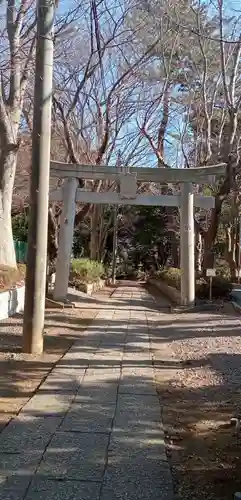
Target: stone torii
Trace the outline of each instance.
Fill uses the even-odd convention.
[[[201,196],[193,194],[193,184],[215,183],[215,177],[225,175],[226,165],[222,163],[214,166],[183,169],[150,168],[132,167],[125,169],[117,166],[77,165],[55,162],[51,162],[51,177],[64,178],[64,186],[50,192],[50,201],[63,201],[63,208],[60,223],[59,248],[56,265],[56,277],[54,293],[54,300],[65,300],[67,295],[71,255],[72,250],[76,202],[95,204],[124,205],[165,206],[175,206],[180,207],[180,240],[181,280],[181,299],[182,305],[191,306],[195,303],[195,280],[194,207],[209,209],[214,207],[215,199],[211,196]],[[138,195],[137,190],[137,181],[160,183],[177,183],[181,185],[181,193],[174,195]],[[94,192],[90,190],[79,188],[79,179],[98,180],[105,180],[110,179],[118,183],[120,187],[119,192],[108,191],[104,192]]]

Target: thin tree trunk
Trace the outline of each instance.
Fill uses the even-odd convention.
[[[215,198],[215,206],[211,212],[211,218],[209,227],[206,232],[200,231],[204,239],[204,246],[203,269],[203,274],[206,275],[206,269],[213,267],[213,246],[216,238],[219,225],[222,207],[223,202],[226,198],[230,191],[233,180],[233,175],[232,160],[230,159],[227,163],[227,167],[225,180],[223,181]]]
[[[93,211],[91,215],[91,228],[90,247],[90,258],[93,260],[97,260],[98,255],[98,207],[94,205]]]
[[[48,260],[50,273],[55,271],[55,266],[57,257],[58,247],[58,226],[52,207],[50,207],[48,213]]]
[[[196,232],[196,270],[200,275],[202,271],[202,237],[200,232]]]
[[[171,251],[173,267],[177,268],[179,267],[179,263],[178,246],[178,242],[175,234],[172,235],[171,244]]]
[[[230,226],[226,228],[226,259],[229,265],[231,278],[234,282],[236,279],[236,236],[234,228]]]
[[[8,267],[16,268],[16,258],[13,240],[12,225],[11,213],[13,189],[15,173],[16,169],[17,151],[15,150],[5,152],[3,148],[0,158],[0,236],[0,264]]]
[[[216,238],[219,225],[222,207],[223,202],[230,190],[230,177],[228,173],[226,178],[221,186],[218,194],[215,198],[215,206],[212,210],[211,214],[211,218],[209,227],[207,231],[203,233],[204,241],[204,247],[203,268],[203,272],[205,276],[207,268],[212,268],[214,263],[213,260],[213,246]]]
[[[164,141],[168,124],[169,116],[169,87],[168,84],[164,90],[163,101],[162,117],[158,133],[158,167],[163,167],[164,151]]]

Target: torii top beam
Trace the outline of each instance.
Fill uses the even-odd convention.
[[[212,177],[224,175],[226,170],[226,163],[219,163],[221,164],[210,166],[184,169],[139,167],[129,167],[127,172],[136,175],[137,181],[160,183],[184,183],[188,182],[196,184],[204,184],[212,181]],[[77,165],[51,161],[51,177],[64,178],[70,177],[94,180],[105,180],[109,179],[118,181],[120,178],[127,170],[121,167],[116,166],[96,165],[89,165],[85,164]]]

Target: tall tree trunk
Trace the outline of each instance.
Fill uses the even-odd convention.
[[[52,207],[50,207],[48,213],[48,256],[49,274],[52,274],[55,270],[55,266],[57,257],[58,247],[58,226],[56,218]]]
[[[202,236],[200,232],[198,230],[196,233],[196,250],[195,254],[196,258],[196,265],[195,265],[197,273],[201,274],[202,270]]]
[[[226,229],[226,259],[229,265],[231,278],[233,282],[234,281],[236,280],[236,238],[235,228],[230,226],[229,225]]]
[[[174,233],[172,234],[171,243],[171,249],[172,261],[173,267],[178,268],[180,264],[179,261],[179,255],[178,251],[179,243],[177,240],[176,234]]]
[[[211,219],[209,227],[207,231],[203,232],[204,244],[203,270],[203,274],[206,275],[206,269],[212,268],[214,263],[213,246],[215,241],[220,220],[221,213],[223,201],[224,201],[230,191],[231,185],[233,181],[233,174],[231,160],[227,167],[226,178],[222,183],[219,189],[219,191],[215,198],[215,206],[212,210],[211,215]]]
[[[167,85],[164,90],[163,98],[163,102],[162,117],[158,132],[158,167],[162,168],[163,167],[164,155],[164,144],[166,132],[168,124],[169,116],[169,85]]]
[[[90,258],[93,260],[98,260],[98,252],[99,244],[98,246],[99,241],[98,224],[99,219],[98,214],[98,207],[94,205],[93,210],[93,211],[91,215],[91,228],[90,247]]]
[[[214,267],[214,260],[213,247],[216,237],[220,219],[222,203],[217,203],[217,197],[215,200],[215,206],[212,210],[210,224],[208,230],[204,234],[204,246],[203,267],[203,271],[206,275],[206,269]]]
[[[16,258],[13,240],[12,226],[11,211],[14,180],[16,168],[17,152],[16,148],[3,148],[0,157],[0,236],[0,264],[8,267],[16,268]]]

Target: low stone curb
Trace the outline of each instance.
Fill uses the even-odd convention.
[[[45,307],[48,308],[53,309],[57,308],[58,309],[67,309],[74,308],[75,306],[75,304],[70,302],[66,302],[56,301],[48,297],[46,297],[45,303]]]
[[[180,306],[181,304],[181,296],[180,292],[176,289],[168,285],[164,282],[156,279],[154,278],[150,278],[147,280],[147,284],[149,284],[155,287],[175,305]]]
[[[97,281],[92,283],[84,283],[80,285],[78,289],[80,291],[89,295],[92,295],[92,293],[99,291],[105,286],[105,281],[100,279],[100,280]]]
[[[231,303],[233,307],[235,310],[236,311],[240,314],[241,314],[241,306],[237,303],[233,301],[231,301]]]
[[[224,307],[223,304],[217,303],[218,302],[209,303],[205,302],[207,303],[200,304],[196,304],[192,306],[188,307],[184,306],[176,307],[175,306],[171,308],[171,312],[175,313],[179,313],[198,312],[213,311]]]
[[[3,320],[23,311],[24,307],[25,285],[23,285],[18,287],[17,286],[5,291],[0,292],[0,320]]]
[[[210,311],[217,310],[224,305],[219,303],[215,302],[208,303],[210,302],[197,303],[192,306],[185,306],[181,305],[181,296],[180,292],[176,289],[168,285],[165,282],[151,278],[147,280],[147,284],[149,284],[155,287],[165,296],[169,299],[172,304],[171,307],[171,312],[180,314],[182,313],[195,312]],[[241,306],[240,308],[240,314],[241,312]]]

